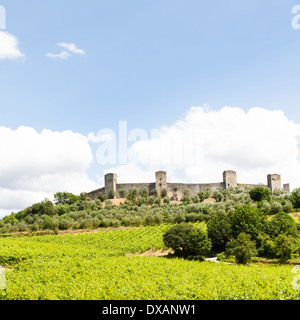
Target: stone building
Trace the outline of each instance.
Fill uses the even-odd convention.
[[[114,196],[116,197],[120,197],[120,190],[125,190],[126,194],[130,189],[148,189],[150,194],[153,189],[158,190],[158,194],[161,194],[162,190],[166,189],[169,197],[174,200],[181,200],[185,190],[189,190],[191,197],[202,191],[205,191],[208,187],[213,191],[220,188],[227,189],[231,187],[236,188],[234,187],[240,186],[244,188],[253,188],[258,186],[262,186],[270,189],[272,193],[277,189],[283,190],[289,193],[290,189],[289,184],[284,184],[282,189],[281,182],[281,176],[278,174],[269,174],[267,177],[267,185],[256,184],[243,184],[237,182],[237,172],[229,170],[223,172],[223,181],[221,182],[201,184],[179,183],[171,183],[167,182],[167,173],[164,171],[159,171],[155,173],[155,182],[143,183],[127,183],[119,184],[117,180],[117,173],[112,173],[106,174],[104,178],[105,186],[99,189],[92,191],[86,194],[92,199],[96,199],[101,192],[104,195],[108,196],[112,189]]]

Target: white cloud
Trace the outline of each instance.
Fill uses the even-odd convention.
[[[62,51],[62,52],[58,54],[48,53],[46,55],[47,57],[57,59],[55,58],[60,59],[67,59],[71,56],[68,52],[64,51]]]
[[[17,38],[13,35],[12,35],[5,31],[0,31],[0,59],[16,59],[24,57],[24,54],[20,51],[18,47],[19,43]]]
[[[92,152],[88,143],[88,139],[82,135],[71,131],[55,132],[48,130],[44,130],[40,133],[29,127],[20,127],[15,130],[0,126],[0,215],[7,214],[20,210],[34,203],[42,200],[46,197],[52,199],[54,193],[60,191],[66,191],[79,194],[83,191],[90,191],[99,186],[87,177],[86,171],[93,161]]]
[[[170,126],[161,128],[158,137],[133,143],[129,150],[130,160],[128,165],[110,168],[111,172],[118,172],[125,175],[127,170],[131,173],[128,177],[130,183],[140,177],[147,182],[149,178],[149,172],[153,173],[150,181],[154,181],[154,170],[164,169],[168,171],[168,181],[196,182],[221,182],[223,170],[233,170],[237,171],[239,183],[267,183],[267,174],[274,173],[281,173],[283,183],[291,183],[292,188],[300,187],[300,159],[299,154],[300,125],[288,119],[281,110],[268,110],[261,108],[253,108],[246,112],[240,108],[226,107],[216,111],[206,107],[192,107],[181,120]]]
[[[48,53],[47,52],[46,57],[57,59],[63,59],[63,60],[67,59],[73,54],[77,54],[84,55],[85,53],[85,51],[81,49],[77,48],[77,46],[73,43],[67,43],[63,42],[61,43],[57,43],[56,45],[65,49],[67,49],[57,54],[52,53]]]
[[[57,46],[59,46],[75,54],[85,54],[85,51],[81,49],[78,49],[76,45],[73,43],[68,43],[62,42],[64,43],[57,43]]]

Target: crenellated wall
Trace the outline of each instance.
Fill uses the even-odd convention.
[[[159,171],[155,173],[155,182],[143,183],[127,183],[117,184],[117,175],[114,173],[105,174],[105,186],[86,194],[91,198],[96,199],[100,193],[108,196],[110,190],[114,190],[115,197],[120,197],[120,190],[125,190],[127,194],[130,189],[135,189],[139,190],[147,188],[151,194],[151,190],[156,189],[159,195],[161,194],[162,190],[166,189],[169,197],[173,200],[180,200],[183,198],[185,190],[189,190],[190,195],[194,197],[198,193],[209,188],[213,191],[220,188],[227,189],[231,187],[236,188],[234,187],[240,186],[246,188],[253,188],[258,186],[262,186],[266,188],[270,188],[271,192],[277,189],[280,189],[285,191],[289,191],[289,184],[285,184],[283,188],[281,188],[281,176],[277,174],[269,175],[267,176],[268,185],[254,184],[243,184],[237,183],[237,175],[235,171],[228,170],[223,172],[223,182],[200,184],[178,183],[167,183],[167,173],[164,171]]]

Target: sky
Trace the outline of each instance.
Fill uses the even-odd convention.
[[[268,173],[281,173],[283,183],[291,183],[291,190],[300,186],[300,90],[299,86],[300,64],[300,0],[203,1],[193,0],[85,0],[42,0],[0,0],[0,217],[22,209],[45,198],[52,199],[55,192],[66,191],[78,194],[102,187],[104,173],[116,172],[120,182],[154,182],[154,171],[167,170],[169,182],[221,182],[223,170],[235,170],[241,183],[266,183]]]

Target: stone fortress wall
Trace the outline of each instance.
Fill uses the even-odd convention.
[[[200,184],[178,183],[167,183],[167,173],[164,171],[159,171],[155,173],[155,182],[143,183],[128,183],[118,184],[117,179],[117,173],[112,173],[106,174],[104,178],[105,182],[105,186],[99,189],[92,191],[86,194],[93,200],[98,197],[99,193],[108,196],[110,190],[114,190],[115,197],[120,197],[120,190],[125,190],[126,194],[130,189],[138,189],[138,190],[146,188],[151,192],[151,190],[156,189],[160,195],[162,191],[165,188],[169,197],[173,200],[181,200],[185,190],[189,190],[191,196],[194,196],[201,191],[205,191],[208,187],[213,191],[220,188],[227,189],[231,187],[236,188],[234,187],[240,186],[244,188],[253,188],[258,186],[262,186],[270,189],[272,193],[277,189],[279,189],[288,192],[290,191],[290,185],[288,184],[281,185],[281,176],[278,174],[269,174],[267,177],[267,185],[256,184],[242,184],[237,182],[237,172],[229,170],[223,173],[223,182]]]

